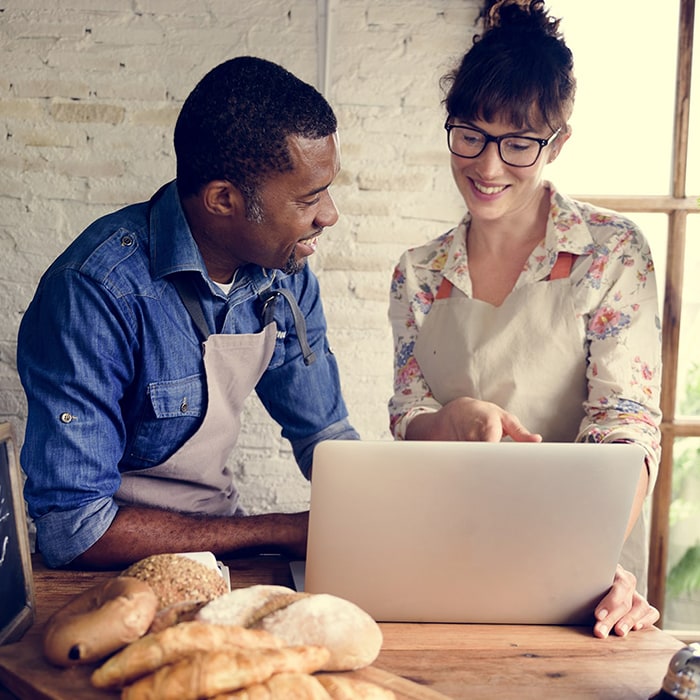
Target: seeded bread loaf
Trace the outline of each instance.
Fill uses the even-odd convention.
[[[178,554],[160,554],[147,557],[135,563],[125,570],[122,575],[138,578],[150,584],[159,599],[159,610],[187,602],[208,602],[225,593],[227,589],[225,582],[218,572],[199,562]]]

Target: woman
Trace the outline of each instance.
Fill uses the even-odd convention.
[[[486,31],[478,37],[455,71],[444,77],[447,137],[454,179],[468,210],[460,224],[437,239],[403,254],[393,276],[390,309],[395,345],[395,392],[389,404],[392,434],[398,439],[635,442],[644,448],[647,462],[641,472],[622,559],[611,590],[597,606],[594,633],[601,637],[653,625],[659,614],[636,589],[644,590],[647,552],[643,506],[656,478],[659,454],[660,327],[653,265],[648,244],[637,227],[622,216],[567,198],[542,177],[545,166],[557,158],[572,133],[568,123],[573,107],[575,88],[572,56],[559,31],[559,21],[550,17],[541,1],[496,0],[486,18]]]

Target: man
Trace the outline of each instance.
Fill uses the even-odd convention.
[[[21,462],[27,475],[25,496],[37,529],[37,545],[49,566],[120,567],[156,552],[209,550],[219,557],[241,549],[274,548],[304,556],[308,513],[244,516],[226,461],[237,441],[243,402],[254,389],[292,446],[301,471],[309,478],[314,446],[321,440],[359,437],[348,421],[335,361],[329,348],[317,279],[305,264],[324,229],[337,221],[338,213],[328,189],[340,169],[335,115],[323,96],[275,63],[241,56],[217,66],[203,78],[183,104],[174,132],[178,179],[164,186],[150,201],[130,206],[92,223],[46,271],[20,326],[17,365],[28,400],[28,421]]]

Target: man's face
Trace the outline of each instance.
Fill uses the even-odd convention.
[[[288,137],[288,145],[294,168],[290,171],[272,175],[259,187],[257,201],[244,222],[240,222],[230,244],[240,264],[253,263],[266,268],[281,269],[290,274],[299,271],[315,250],[318,238],[326,227],[335,224],[338,218],[338,211],[329,192],[329,187],[340,169],[337,134],[318,139],[311,139],[294,136]]]

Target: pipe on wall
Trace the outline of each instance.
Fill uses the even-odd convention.
[[[330,86],[330,63],[333,40],[333,22],[337,4],[337,0],[317,0],[317,88],[328,100],[329,96],[328,93]]]

